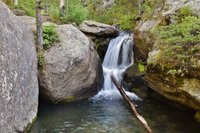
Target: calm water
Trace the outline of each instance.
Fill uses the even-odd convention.
[[[96,101],[92,100],[88,100],[77,103],[66,104],[62,105],[54,105],[44,104],[40,105],[39,110],[38,118],[30,133],[145,133],[143,126],[133,117],[123,100],[121,99],[110,100],[106,99]],[[155,133],[200,133],[200,123],[195,122],[193,119],[192,113],[184,110],[179,110],[154,100],[145,98],[143,101],[137,101],[137,108],[139,112],[143,115],[149,124],[153,129]]]

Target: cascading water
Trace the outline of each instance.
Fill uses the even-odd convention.
[[[132,48],[133,43],[132,36],[131,34],[123,33],[122,32],[119,36],[114,39],[111,40],[107,51],[103,62],[104,81],[103,89],[94,97],[95,99],[98,98],[98,99],[103,97],[104,98],[112,99],[115,98],[119,98],[120,96],[120,95],[117,89],[111,80],[111,74],[113,74],[118,81],[122,83],[123,79],[123,75],[127,68],[134,64]],[[138,98],[134,93],[126,92],[130,97],[134,99],[138,99]]]

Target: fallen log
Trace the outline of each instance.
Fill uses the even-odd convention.
[[[147,123],[145,119],[137,112],[135,104],[133,103],[129,97],[128,97],[123,89],[123,88],[120,84],[116,79],[113,74],[111,74],[111,78],[113,82],[117,88],[127,104],[128,104],[131,110],[136,117],[143,125],[147,131],[149,133],[153,133],[153,132],[150,127]]]

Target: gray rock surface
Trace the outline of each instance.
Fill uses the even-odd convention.
[[[79,29],[83,32],[87,34],[96,36],[101,37],[114,37],[118,35],[119,33],[119,31],[113,26],[97,22],[93,21],[86,20],[84,21],[79,25]]]
[[[71,25],[61,25],[57,27],[57,30],[60,38],[60,42],[55,44],[55,45],[45,52],[45,64],[44,69],[40,73],[40,77],[39,75],[41,90],[42,94],[49,100],[53,103],[74,101],[84,99],[94,95],[99,91],[100,87],[100,83],[103,77],[101,64],[98,56],[94,48],[94,44],[77,28]]]
[[[27,16],[18,16],[19,18],[29,26],[30,26],[30,27],[34,33],[35,31],[36,33],[36,18],[35,17]]]
[[[27,27],[19,18],[12,14],[6,5],[0,2],[0,59],[0,133],[16,133],[23,132],[33,121],[36,117],[38,105],[38,91],[37,68],[37,64],[36,53],[33,35],[30,28]]]

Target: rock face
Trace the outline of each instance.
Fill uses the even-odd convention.
[[[148,86],[160,94],[174,101],[198,111],[200,110],[200,78],[199,80],[200,74],[200,42],[195,42],[191,45],[182,43],[182,45],[177,44],[169,45],[165,42],[159,41],[158,37],[155,36],[155,34],[151,34],[150,30],[156,26],[159,26],[159,24],[163,24],[163,21],[165,21],[165,26],[170,24],[175,23],[176,19],[178,12],[181,8],[189,6],[194,15],[199,15],[200,5],[200,0],[184,0],[186,1],[178,0],[166,0],[163,4],[161,9],[159,6],[160,13],[153,17],[146,21],[140,23],[136,32],[137,37],[135,38],[136,40],[137,46],[141,52],[140,53],[144,54],[144,60],[148,57],[147,64],[147,71],[145,75],[145,79],[148,84]],[[184,50],[181,48],[178,52],[178,46],[182,47],[184,44],[188,48]],[[188,51],[190,50],[194,51],[191,53]],[[168,56],[172,54],[175,56]],[[167,52],[166,48],[170,51]],[[191,50],[195,48],[195,51]],[[188,59],[185,61],[183,60]]]
[[[85,20],[80,24],[79,29],[86,35],[94,42],[95,42],[96,46],[95,46],[98,53],[101,59],[104,59],[105,54],[109,43],[111,39],[117,36],[118,36],[119,32],[116,28],[110,25],[105,24],[96,22],[94,21]]]
[[[119,32],[118,31],[115,27],[105,24],[96,22],[94,21],[84,20],[86,21],[84,21],[80,24],[79,29],[83,32],[87,34],[101,37],[110,37],[117,36]]]
[[[140,22],[137,26],[134,31],[134,52],[136,56],[135,57],[139,60],[146,61],[148,57],[148,53],[150,52],[152,47],[155,42],[154,41],[153,36],[150,31],[151,29],[160,23],[160,20],[158,20],[152,19],[154,20],[149,20],[144,22]]]
[[[23,132],[33,121],[36,117],[38,105],[38,91],[37,68],[37,59],[34,41],[33,35],[30,29],[14,15],[11,12],[6,6],[6,5],[0,2],[0,41],[0,46],[1,44],[0,51],[0,133],[14,133]]]
[[[52,47],[49,50],[45,51],[45,64],[44,69],[40,73],[39,80],[40,78],[41,91],[44,96],[53,103],[74,101],[84,99],[92,96],[97,93],[100,89],[100,85],[103,77],[101,64],[98,56],[95,50],[92,42],[80,31],[75,27],[71,25],[62,25],[58,26],[57,30],[60,38],[60,42],[56,44]]]
[[[36,18],[35,17],[27,16],[18,16],[21,20],[29,26],[30,26],[30,27],[34,33],[35,31],[36,33]]]

